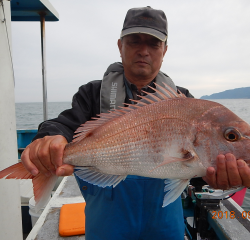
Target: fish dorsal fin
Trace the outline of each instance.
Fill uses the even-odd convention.
[[[125,107],[121,107],[121,109],[119,109],[113,110],[108,112],[110,113],[102,113],[97,115],[97,117],[90,118],[93,120],[88,121],[80,126],[75,132],[75,135],[72,137],[74,138],[72,142],[77,142],[92,134],[94,130],[106,123],[119,117],[120,117],[126,113],[131,111],[135,109],[136,108],[132,108],[128,107],[125,109]]]
[[[123,103],[129,107],[119,107],[119,109],[112,110],[107,113],[103,113],[99,114],[95,117],[91,118],[92,120],[88,121],[80,126],[75,132],[73,142],[78,142],[88,136],[92,134],[94,130],[106,123],[110,121],[120,117],[127,113],[135,110],[142,107],[158,102],[169,99],[178,98],[186,98],[186,96],[180,92],[178,93],[173,89],[166,84],[164,83],[165,88],[156,83],[154,83],[156,87],[157,88],[154,88],[150,86],[148,87],[155,91],[154,93],[148,93],[150,92],[141,91],[147,94],[146,96],[138,96],[142,99],[138,100],[129,99],[133,102],[138,104],[131,104]]]

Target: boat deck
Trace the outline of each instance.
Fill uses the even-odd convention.
[[[81,194],[75,179],[73,175],[68,177],[64,177],[62,181],[51,199],[45,208],[43,212],[30,233],[26,239],[27,240],[45,240],[43,239],[58,240],[66,239],[69,240],[85,240],[85,235],[81,235],[68,237],[61,237],[58,230],[60,211],[63,204],[74,203],[80,203],[85,201]],[[215,231],[218,239],[240,240],[245,239],[249,239],[250,229],[250,213],[246,212],[240,207],[231,199],[227,199],[220,202],[220,209],[210,210],[208,216],[208,221],[210,225]],[[186,236],[184,239],[188,239]]]
[[[68,177],[64,177],[61,183],[41,215],[30,233],[26,239],[27,240],[42,240],[46,239],[55,240],[60,240],[64,239],[71,240],[85,240],[85,235],[81,235],[69,237],[61,237],[58,230],[60,210],[63,204],[74,203],[80,203],[85,201],[81,194],[75,179],[73,175]]]

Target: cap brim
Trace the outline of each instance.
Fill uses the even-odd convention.
[[[121,32],[121,36],[119,37],[123,37],[130,34],[141,33],[151,35],[155,37],[164,42],[167,40],[167,36],[164,34],[154,29],[143,27],[132,27],[134,28],[129,28],[124,30]]]

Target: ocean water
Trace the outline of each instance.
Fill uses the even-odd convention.
[[[38,125],[43,121],[43,107],[42,103],[16,103],[16,119],[17,129],[37,129]],[[213,100],[214,101],[220,103],[228,108],[245,121],[250,124],[250,99],[221,99],[217,100]],[[57,117],[59,113],[66,109],[71,108],[71,102],[48,102],[48,115],[49,119]],[[248,189],[243,203],[243,207],[245,211],[250,211],[250,190]]]
[[[33,102],[29,103],[16,103],[16,123],[17,129],[37,129],[39,124],[44,121],[43,120],[43,104],[40,102]],[[64,110],[71,108],[71,103],[69,102],[49,102],[48,105],[48,118],[50,119],[55,118]]]
[[[43,121],[43,106],[41,102],[37,102],[35,103],[16,103],[16,119],[17,129],[37,129],[38,125]],[[237,115],[250,124],[250,99],[221,99],[217,100],[213,100],[214,101],[219,103],[227,107]],[[71,108],[71,102],[48,102],[48,117],[49,119],[57,117],[59,113],[66,109]]]

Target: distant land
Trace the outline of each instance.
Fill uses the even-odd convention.
[[[250,87],[241,87],[243,88],[239,88],[223,91],[224,92],[215,93],[211,95],[205,95],[200,98],[201,99],[250,99]]]

